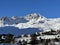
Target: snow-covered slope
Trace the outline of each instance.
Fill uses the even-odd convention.
[[[33,28],[37,28],[41,30],[48,31],[52,30],[50,29],[56,30],[60,30],[60,18],[47,18],[43,16],[40,14],[32,13],[34,14],[28,14],[27,16],[21,17],[14,16],[12,17],[4,17],[0,18],[0,27],[2,27],[11,26],[16,27],[20,29]]]
[[[5,26],[7,27],[0,27],[0,34],[9,34],[9,33],[17,36],[25,34],[34,34],[36,32],[43,31],[38,29],[39,28],[32,28],[20,29],[15,27],[9,26]]]

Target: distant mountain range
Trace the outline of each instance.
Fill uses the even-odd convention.
[[[25,16],[21,17],[14,16],[12,17],[4,17],[0,18],[0,33],[11,33],[12,32],[13,33],[14,31],[14,34],[18,34],[16,33],[20,34],[24,34],[27,33],[25,34],[29,33],[33,33],[39,31],[45,31],[43,32],[48,31],[50,31],[52,29],[56,31],[56,30],[60,30],[60,18],[47,18],[41,15],[42,14],[32,13],[34,14],[29,14]],[[22,32],[21,33],[21,31],[22,31]],[[27,31],[27,32],[26,33],[26,31]]]

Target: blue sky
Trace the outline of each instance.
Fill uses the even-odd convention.
[[[60,0],[0,0],[0,17],[7,16],[25,16],[26,14],[35,13],[40,13],[44,16],[48,18],[51,18],[60,17]]]

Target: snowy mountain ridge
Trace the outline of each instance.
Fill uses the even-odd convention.
[[[44,31],[50,31],[51,29],[56,30],[60,30],[60,18],[47,18],[41,15],[41,14],[34,13],[32,14],[28,14],[27,16],[21,17],[14,16],[12,17],[4,17],[0,18],[0,27],[11,26],[16,27],[20,29],[29,28],[37,28]]]

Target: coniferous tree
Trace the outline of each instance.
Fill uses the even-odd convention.
[[[31,41],[30,44],[33,45],[38,44],[37,37],[34,33],[31,37]]]
[[[5,41],[5,43],[11,43],[11,42],[13,39],[13,35],[9,34],[7,34]]]

